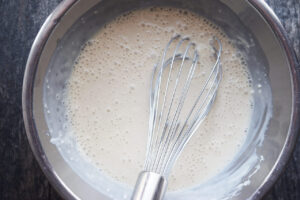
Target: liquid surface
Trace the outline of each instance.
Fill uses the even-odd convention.
[[[149,95],[151,75],[153,67],[165,46],[173,35],[177,33],[189,37],[198,44],[198,49],[200,56],[200,65],[205,70],[197,72],[199,76],[206,73],[212,63],[209,54],[209,42],[214,34],[221,40],[223,47],[221,62],[222,62],[223,74],[216,100],[208,116],[192,138],[182,153],[172,171],[169,181],[169,189],[175,190],[197,185],[217,174],[232,160],[245,140],[252,110],[251,105],[251,88],[248,75],[243,57],[233,46],[225,34],[215,25],[207,20],[187,11],[165,8],[166,9],[154,8],[131,12],[114,20],[101,29],[83,48],[78,58],[68,82],[65,100],[70,126],[75,136],[79,150],[84,155],[96,166],[109,176],[118,181],[133,186],[139,173],[143,168],[146,152],[149,112]]]

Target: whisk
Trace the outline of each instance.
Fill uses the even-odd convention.
[[[195,42],[190,41],[190,37],[183,37],[176,34],[168,43],[165,48],[161,59],[155,66],[153,71],[150,94],[150,106],[149,129],[146,159],[144,169],[139,175],[131,200],[158,200],[163,199],[167,186],[167,180],[172,167],[185,146],[193,134],[207,115],[215,99],[218,87],[221,79],[222,73],[220,61],[222,46],[220,40],[214,36],[210,43],[213,51],[212,56],[213,63],[205,78],[201,78],[198,72],[202,70],[199,66],[199,56]],[[169,51],[173,45],[175,48],[174,52]],[[191,91],[191,87],[200,89]]]

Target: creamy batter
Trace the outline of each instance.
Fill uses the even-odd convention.
[[[234,157],[239,150],[246,137],[251,115],[251,87],[245,62],[240,52],[235,49],[228,37],[214,24],[205,19],[187,11],[170,8],[151,8],[143,10],[133,11],[110,22],[97,33],[83,48],[77,60],[67,85],[65,101],[69,118],[69,124],[75,136],[79,150],[84,156],[88,157],[90,162],[116,181],[133,186],[139,173],[143,168],[145,157],[148,129],[149,105],[149,89],[152,70],[163,49],[172,36],[177,33],[189,37],[198,44],[198,49],[200,56],[200,65],[205,66],[212,63],[208,55],[209,49],[208,41],[215,35],[221,40],[223,46],[222,59],[223,76],[215,103],[208,116],[183,151],[172,171],[169,181],[169,189],[175,190],[199,184],[220,172]]]

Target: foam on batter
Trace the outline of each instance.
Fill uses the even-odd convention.
[[[139,173],[143,168],[145,157],[148,129],[150,80],[153,67],[165,46],[173,35],[178,33],[189,37],[198,44],[198,50],[200,55],[199,64],[202,70],[197,71],[199,77],[203,75],[210,69],[211,65],[209,42],[213,36],[217,36],[221,41],[223,46],[222,59],[223,75],[215,103],[208,116],[185,148],[172,171],[169,181],[169,189],[175,190],[199,184],[220,172],[233,158],[240,148],[246,137],[252,111],[252,104],[251,85],[245,62],[242,55],[232,44],[229,38],[213,23],[188,11],[171,8],[149,8],[149,9],[133,11],[117,18],[106,25],[91,39],[84,46],[77,60],[67,85],[66,94],[64,101],[67,109],[69,127],[74,134],[81,153],[87,157],[91,163],[98,167],[109,176],[120,182],[133,186]],[[195,91],[199,88],[190,88]]]

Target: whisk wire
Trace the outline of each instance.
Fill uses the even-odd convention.
[[[212,44],[212,48],[215,52],[216,60],[208,77],[191,107],[183,124],[179,120],[183,108],[193,79],[199,58],[195,43],[189,42],[186,47],[183,54],[177,53],[184,42],[190,40],[188,37],[183,38],[179,35],[175,35],[169,42],[164,50],[161,61],[156,64],[153,71],[150,94],[150,105],[149,136],[146,160],[145,165],[145,170],[168,176],[171,167],[184,147],[198,127],[204,119],[208,112],[215,98],[217,89],[221,79],[221,69],[220,58],[222,49],[222,45],[218,38],[214,37],[214,41],[219,45],[217,47]],[[179,90],[179,85],[186,60],[191,60],[192,63],[189,67],[188,73],[181,89],[177,94],[177,90]],[[166,59],[167,53],[171,44],[180,38],[171,58]],[[171,77],[177,69],[174,86],[170,88]],[[165,85],[162,87],[162,77],[166,70],[168,69]],[[181,60],[180,67],[175,70],[174,63],[177,60]],[[192,59],[188,55],[192,46],[194,50]],[[167,96],[171,90],[171,97],[168,101],[169,105],[167,106]],[[174,103],[176,94],[180,96],[175,105]],[[174,116],[171,117],[171,111]],[[189,119],[193,116],[192,120]]]
[[[168,94],[170,79],[173,69],[174,61],[177,54],[177,52],[180,47],[185,40],[189,40],[189,38],[182,38],[177,45],[172,57],[171,62],[169,69],[168,77],[166,83],[167,83],[165,89],[163,93],[164,94],[161,112],[160,111],[159,118],[159,122],[157,132],[159,132],[161,128],[161,124],[164,111],[166,108],[166,104],[165,106],[166,100],[167,94]],[[158,145],[158,141],[162,141],[164,140],[166,131],[168,127],[168,121],[170,112],[170,108],[172,105],[173,101],[171,101],[169,109],[166,117],[166,121],[164,124],[163,131],[159,140],[156,140],[154,144],[155,144],[156,147]],[[154,167],[156,162],[157,155],[160,150],[161,146],[161,144],[160,142],[158,148],[156,148],[156,154],[154,157],[155,159],[152,167]],[[163,64],[161,69],[163,70],[165,67],[169,66],[168,64],[168,60]],[[157,137],[156,139],[158,139]]]
[[[180,132],[177,137],[175,142],[167,158],[170,158],[166,162],[165,166],[162,171],[162,175],[166,173],[170,167],[168,165],[172,166],[179,154],[187,143],[198,127],[204,119],[210,109],[210,105],[211,106],[216,95],[216,92],[220,82],[222,75],[222,69],[220,66],[220,59],[222,48],[220,41],[216,37],[215,39],[218,44],[219,48],[214,48],[215,52],[217,52],[216,59],[217,60],[209,77],[203,87],[193,107]],[[188,121],[194,109],[198,103],[203,94],[205,88],[209,87],[209,89],[202,103],[197,110],[194,118],[192,122],[188,127],[186,131],[184,131]],[[177,151],[173,150],[177,149]]]
[[[147,171],[148,169],[148,165],[150,157],[150,155],[149,155],[151,151],[152,147],[153,134],[153,130],[155,119],[155,114],[154,116],[155,111],[154,104],[156,94],[154,88],[153,83],[154,85],[155,76],[158,65],[158,62],[154,67],[153,69],[151,82],[150,85],[150,101],[149,118],[149,124],[148,139],[147,146],[146,159],[144,167]]]
[[[220,82],[221,78],[216,78],[218,77],[216,76],[221,77],[221,71],[220,74],[216,74],[215,80],[216,79],[217,81],[215,87],[210,87],[210,88],[203,102],[198,110],[196,115],[194,118],[193,122],[189,125],[187,129],[183,129],[187,126],[184,126],[178,135],[174,144],[171,150],[165,165],[165,167],[162,171],[162,174],[165,174],[170,167],[167,166],[172,166],[175,161],[174,158],[175,160],[184,147],[188,142],[191,137],[197,129],[198,127],[204,119],[204,116],[206,116],[210,106],[212,105],[212,101],[215,97],[215,93]],[[201,110],[204,108],[208,108],[203,111]],[[178,141],[183,141],[181,142]]]
[[[149,134],[151,138],[152,139],[147,141],[151,143],[147,146],[149,146],[149,150],[147,150],[147,153],[145,167],[148,171],[153,155],[154,154],[151,154],[153,147],[152,142],[153,144],[153,137],[156,126],[157,116],[158,109],[157,108],[159,102],[159,98],[162,74],[163,70],[163,66],[165,61],[165,57],[167,53],[167,51],[174,40],[178,39],[181,35],[177,35],[171,38],[171,39],[166,46],[163,52],[163,54],[161,62],[161,67],[159,72],[157,81],[154,81],[157,69],[158,63],[155,67],[153,72],[152,79],[151,83],[152,83],[150,91],[150,96],[153,96],[153,99],[149,99],[152,104],[150,104],[150,112],[153,111],[150,115],[149,124]],[[157,141],[158,134],[156,134],[155,142],[156,141]]]
[[[176,108],[176,110],[172,120],[170,130],[169,128],[168,136],[164,142],[163,149],[162,153],[159,158],[162,163],[164,163],[165,157],[167,153],[168,148],[171,142],[172,138],[174,138],[174,134],[176,133],[180,126],[180,123],[178,123],[178,119],[182,109],[188,92],[194,73],[197,63],[199,57],[196,51],[194,53],[194,58],[188,74],[188,78],[187,78],[183,88],[180,96],[180,100]],[[179,73],[181,74],[182,66],[183,68],[183,63],[186,57],[186,55],[189,49],[187,48],[185,53],[184,56],[181,68]],[[161,167],[160,170],[156,170],[159,172],[161,172],[161,168],[163,167],[161,163],[157,165]],[[173,99],[175,95],[173,95],[172,99],[173,101]],[[190,44],[194,46],[194,44],[192,43]]]
[[[168,127],[166,127],[165,132],[164,130],[163,136],[160,141],[160,142],[157,147],[158,151],[156,153],[156,157],[155,155],[156,160],[154,161],[153,166],[158,162],[158,163],[156,166],[160,166],[159,165],[159,161],[161,161],[156,159],[159,158],[159,156],[158,156],[162,149],[162,141],[165,141],[165,144],[168,139],[167,138],[169,138],[169,133],[166,138],[165,136],[166,131],[172,129],[173,127],[173,123],[169,126],[169,117],[171,110],[171,109],[173,105],[174,98],[177,88],[178,84],[178,80],[181,74],[182,69],[184,62],[185,61],[188,50],[191,46],[191,44],[189,44],[188,47],[187,47],[184,55],[182,61],[180,68],[177,74],[177,79],[176,77],[175,85],[173,89],[171,100],[168,110],[167,117],[166,115],[165,123]],[[173,65],[175,56],[174,58],[173,56],[172,62],[171,64]],[[186,39],[182,39],[182,43],[185,40],[189,40],[188,38]],[[173,70],[173,66],[169,68],[171,69],[169,70]],[[170,81],[169,77],[168,79],[168,83]],[[165,95],[167,95],[167,91],[166,90]],[[156,167],[155,172],[157,169],[157,167]]]

